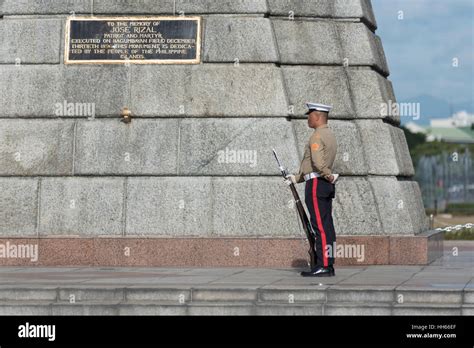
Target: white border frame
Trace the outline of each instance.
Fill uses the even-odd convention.
[[[73,16],[69,16],[66,22],[65,33],[64,64],[200,64],[201,50],[201,24],[202,18],[199,16],[181,17],[173,16],[139,16],[117,17]],[[165,59],[123,60],[69,60],[70,23],[74,20],[91,21],[105,21],[110,20],[114,21],[123,20],[181,20],[195,20],[197,24],[196,55],[196,59]]]

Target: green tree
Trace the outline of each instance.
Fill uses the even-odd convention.
[[[474,144],[461,144],[449,143],[438,141],[427,142],[425,134],[419,133],[414,133],[402,126],[401,127],[405,134],[407,141],[410,153],[412,160],[415,165],[417,164],[420,157],[424,156],[429,156],[438,155],[444,152],[447,153],[451,153],[456,152],[460,153],[464,152],[465,148],[469,148],[470,152],[474,154]]]
[[[414,133],[410,131],[410,130],[403,126],[399,126],[404,132],[410,151],[416,147],[418,145],[426,142],[426,135],[422,133]]]

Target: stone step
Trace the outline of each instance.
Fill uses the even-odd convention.
[[[256,315],[472,315],[474,311],[474,306],[470,305],[439,304],[435,305],[416,303],[405,305],[382,303],[349,303],[351,302],[310,304],[294,303],[278,303],[272,304],[242,301],[234,302],[200,302],[180,304],[166,302],[162,303],[157,302],[149,303],[141,301],[133,302],[111,303],[84,302],[72,304],[66,303],[54,303],[43,301],[14,301],[6,303],[0,303],[0,315],[116,315]]]
[[[394,304],[392,311],[393,315],[452,315],[454,316],[461,315],[463,311],[463,306],[459,305],[455,305],[448,303],[438,303],[434,304],[422,303],[411,303],[409,304]]]
[[[213,286],[207,287],[181,288],[153,287],[149,288],[93,287],[64,287],[38,286],[12,287],[6,286],[0,287],[0,304],[12,301],[22,302],[35,301],[76,303],[93,301],[102,302],[106,301],[129,302],[162,302],[177,303],[200,302],[239,302],[243,301],[265,303],[388,303],[405,304],[409,303],[446,304],[456,305],[465,303],[473,305],[471,289],[443,290],[428,288],[411,289],[407,288],[390,286],[378,286],[358,288],[349,286],[333,285],[315,286],[311,288],[306,285],[299,288],[292,287],[286,288],[279,287],[277,288],[252,286],[248,288],[238,287],[219,287]]]
[[[387,286],[345,287],[340,285],[311,287],[306,285],[300,287],[244,286],[234,287],[213,285],[196,287],[140,287],[134,288],[107,286],[67,286],[61,287],[25,285],[25,286],[3,286],[0,290],[0,315],[472,315],[474,311],[474,304],[470,303],[470,290],[452,290],[396,288]],[[403,295],[401,302],[399,295]]]

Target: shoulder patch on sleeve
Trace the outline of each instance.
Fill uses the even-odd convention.
[[[311,145],[311,150],[316,151],[320,148],[320,145],[318,143],[314,143],[312,144]]]

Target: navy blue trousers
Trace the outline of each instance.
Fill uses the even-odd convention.
[[[317,267],[327,267],[334,264],[334,254],[333,249],[336,238],[332,215],[332,201],[335,196],[335,185],[324,179],[320,178],[314,178],[306,182],[305,187],[305,201],[310,217],[310,221],[316,236],[315,244],[316,262]]]

